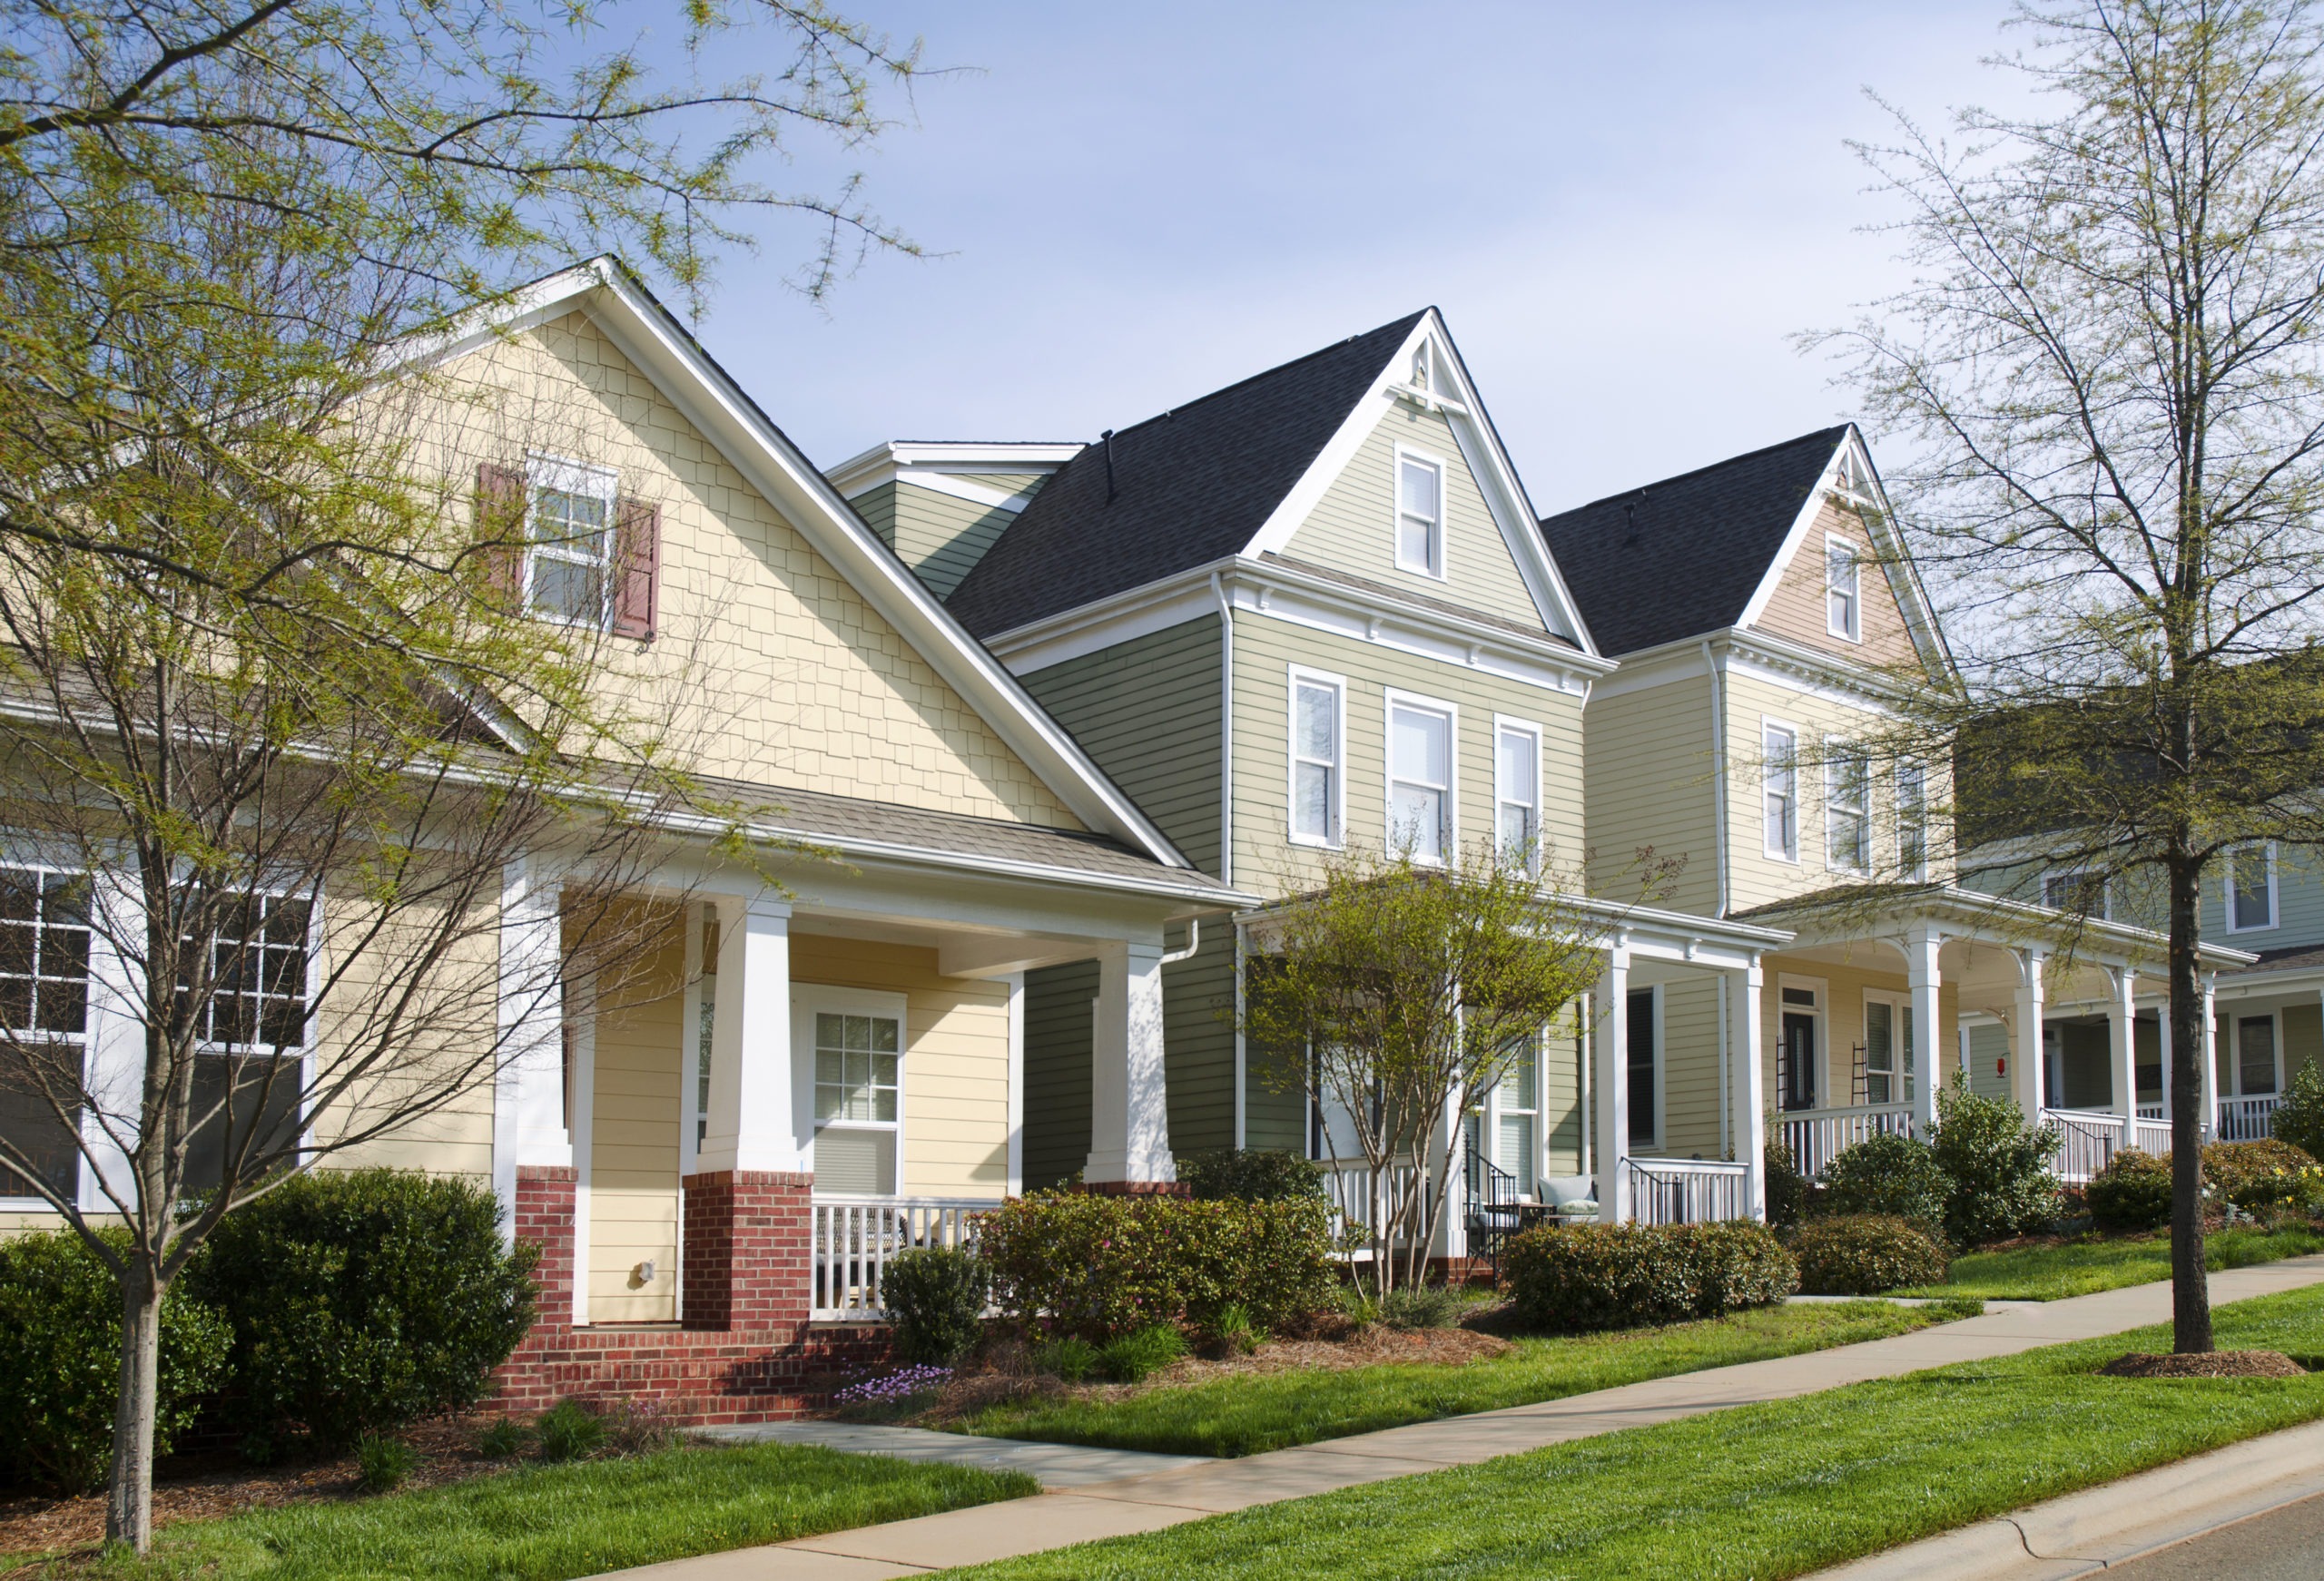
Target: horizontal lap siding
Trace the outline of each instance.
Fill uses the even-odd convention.
[[[1094,959],[1026,973],[1024,1150],[1025,1184],[1029,1190],[1051,1186],[1083,1168],[1091,1145],[1092,1005],[1098,988],[1098,968]]]
[[[1670,1156],[1718,1159],[1725,1154],[1720,1104],[1719,983],[1706,974],[1668,982],[1662,989],[1665,1025],[1661,1028],[1663,1128],[1658,1151]]]
[[[1845,1105],[1859,1101],[1854,1096],[1855,1047],[1865,1041],[1864,997],[1867,989],[1892,994],[1900,1000],[1900,1010],[1909,1015],[1908,980],[1903,969],[1887,967],[1881,957],[1894,958],[1892,951],[1867,943],[1857,949],[1845,965],[1773,955],[1763,958],[1765,983],[1762,996],[1763,1079],[1771,1107],[1778,1090],[1776,1080],[1781,978],[1821,979],[1824,985],[1824,1045],[1817,1106]],[[1949,982],[1940,984],[1934,1068],[1940,1084],[1958,1068],[1958,988]],[[1931,1051],[1915,1051],[1920,1078],[1925,1080],[1932,1067]]]
[[[589,1202],[589,1314],[592,1321],[663,1321],[675,1319],[678,1253],[684,939],[675,918],[646,951],[633,981],[609,992],[595,1019]],[[639,1284],[632,1272],[647,1260],[655,1264],[654,1281]]]
[[[1851,512],[1843,511],[1827,500],[1790,563],[1782,571],[1756,626],[1867,665],[1883,666],[1912,663],[1915,657],[1914,643],[1884,566],[1874,563],[1875,551],[1862,522]],[[1853,543],[1859,556],[1860,643],[1830,634],[1827,610],[1827,535]]]
[[[1016,513],[903,482],[890,486],[894,489],[890,540],[899,555],[940,599],[948,597],[1014,519]]]
[[[1602,892],[1618,899],[1634,899],[1639,881],[1633,865],[1640,849],[1650,846],[1658,858],[1684,859],[1663,905],[1707,915],[1717,907],[1718,887],[1712,703],[1709,677],[1698,676],[1615,696],[1595,698],[1589,706],[1586,734],[1589,831],[1594,880]]]

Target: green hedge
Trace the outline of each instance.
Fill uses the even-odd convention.
[[[924,1247],[905,1252],[888,1263],[881,1277],[881,1301],[890,1318],[898,1358],[908,1363],[949,1365],[974,1346],[980,1335],[980,1316],[986,1302],[987,1281],[981,1262],[973,1252],[962,1248]]]
[[[1945,1277],[1946,1261],[1943,1248],[1924,1227],[1894,1214],[1854,1214],[1819,1218],[1802,1226],[1791,1245],[1798,1264],[1800,1290],[1812,1294],[1858,1296],[1870,1295],[1909,1286],[1940,1284]]]
[[[1937,1126],[1932,1145],[1933,1157],[1949,1182],[1943,1233],[1956,1247],[1974,1246],[2048,1228],[2057,1219],[2063,1202],[2048,1164],[2062,1143],[2054,1128],[2032,1126],[2015,1104],[1972,1093],[1958,1073],[1936,1095]]]
[[[1162,1322],[1209,1328],[1226,1307],[1238,1304],[1256,1327],[1279,1331],[1328,1306],[1335,1278],[1329,1204],[1307,1198],[1262,1203],[1055,1191],[1029,1193],[980,1217],[979,1251],[990,1279],[994,1301],[1003,1315],[1048,1332],[1102,1340]]]
[[[122,1293],[113,1274],[76,1234],[57,1232],[31,1233],[0,1243],[0,1463],[15,1479],[73,1494],[101,1483],[109,1469],[121,1366]],[[154,1454],[165,1455],[224,1373],[231,1331],[220,1314],[192,1298],[182,1281],[162,1301]],[[125,1248],[126,1232],[108,1230],[104,1238]]]
[[[1942,1234],[1952,1184],[1928,1144],[1902,1134],[1875,1135],[1841,1151],[1827,1164],[1821,1191],[1813,1203],[1815,1215],[1839,1217],[1884,1216],[1900,1219],[1920,1227],[1926,1235]]]
[[[1797,1286],[1797,1266],[1771,1231],[1757,1222],[1655,1226],[1631,1224],[1537,1228],[1512,1240],[1502,1262],[1518,1319],[1529,1328],[1558,1332],[1584,1331],[1689,1321],[1778,1301]]]
[[[2170,1223],[2173,1193],[2171,1170],[2167,1156],[2158,1157],[2136,1149],[2122,1150],[2087,1183],[2083,1197],[2095,1228],[2109,1232],[2139,1232],[2155,1230]]]
[[[1322,1171],[1316,1164],[1287,1150],[1261,1148],[1224,1148],[1194,1151],[1177,1155],[1176,1163],[1177,1179],[1194,1199],[1267,1202],[1293,1200],[1327,1201]]]

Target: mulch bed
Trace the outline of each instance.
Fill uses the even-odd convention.
[[[2112,1360],[2099,1370],[2102,1376],[2128,1378],[2295,1378],[2306,1375],[2299,1364],[2282,1353],[2263,1349],[2191,1354],[2129,1353]]]
[[[169,1458],[158,1465],[153,1500],[156,1529],[176,1521],[222,1517],[289,1505],[360,1498],[354,1455],[262,1468],[246,1465],[231,1450]],[[96,1544],[103,1535],[106,1500],[103,1492],[67,1498],[0,1488],[0,1556],[50,1551]],[[475,1422],[463,1419],[420,1423],[401,1435],[419,1454],[405,1488],[421,1488],[455,1482],[504,1468],[511,1462],[485,1458],[472,1448]],[[14,1572],[0,1568],[0,1578]]]

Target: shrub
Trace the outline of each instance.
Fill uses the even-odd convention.
[[[1768,1126],[1769,1135],[1764,1156],[1763,1184],[1768,1222],[1772,1228],[1787,1229],[1797,1225],[1804,1214],[1808,1184],[1798,1172],[1789,1148],[1775,1137],[1776,1125],[1771,1115]]]
[[[1974,1094],[1958,1074],[1937,1095],[1937,1130],[1931,1147],[1935,1161],[1948,1179],[1943,1232],[1956,1246],[1976,1245],[2043,1228],[2055,1219],[2061,1207],[2058,1189],[2047,1168],[2061,1142],[2053,1129],[2031,1127],[2014,1104]]]
[[[1097,1352],[1098,1368],[1108,1379],[1118,1383],[1137,1383],[1187,1354],[1187,1343],[1177,1328],[1168,1323],[1154,1323],[1118,1336],[1107,1342]]]
[[[1215,1322],[1215,1338],[1229,1350],[1237,1354],[1250,1354],[1266,1340],[1266,1333],[1253,1323],[1246,1308],[1239,1304],[1231,1304],[1221,1311]]]
[[[1944,1251],[1923,1227],[1899,1215],[1853,1214],[1821,1217],[1801,1227],[1792,1245],[1799,1268],[1800,1289],[1812,1294],[1870,1295],[1907,1286],[1936,1284],[1944,1281],[1946,1264]]]
[[[929,1247],[907,1251],[887,1265],[881,1281],[881,1296],[890,1317],[898,1357],[907,1362],[950,1364],[973,1346],[980,1337],[989,1282],[975,1253],[960,1248]]]
[[[1528,1327],[1554,1331],[1578,1331],[1689,1321],[1778,1301],[1797,1285],[1797,1267],[1769,1229],[1754,1222],[1655,1227],[1630,1224],[1540,1228],[1512,1239],[1503,1259],[1516,1314]]]
[[[558,1463],[586,1458],[600,1452],[606,1446],[608,1435],[606,1420],[577,1399],[568,1399],[557,1403],[541,1416],[534,1428],[539,1457],[544,1460]]]
[[[1039,1363],[1045,1370],[1067,1383],[1079,1383],[1097,1369],[1098,1359],[1098,1349],[1080,1336],[1068,1334],[1041,1348],[1039,1353]]]
[[[2313,1058],[2305,1061],[2290,1083],[2283,1100],[2271,1117],[2271,1128],[2274,1138],[2300,1149],[2318,1161],[2324,1161],[2324,1072]]]
[[[2212,1189],[2241,1209],[2255,1213],[2280,1206],[2310,1211],[2324,1201],[2324,1173],[2307,1152],[2279,1138],[2246,1142],[2213,1143],[2202,1148],[2203,1173]]]
[[[1945,1222],[1949,1181],[1928,1144],[1901,1134],[1873,1135],[1840,1152],[1829,1162],[1823,1177],[1824,1189],[1816,1204],[1817,1216],[1886,1216],[1905,1220],[1931,1236],[1942,1233]]]
[[[606,1425],[608,1443],[617,1455],[630,1456],[652,1453],[669,1447],[676,1434],[666,1409],[656,1400],[622,1398],[600,1404],[597,1413]]]
[[[401,1486],[417,1466],[418,1455],[411,1446],[399,1439],[368,1432],[359,1439],[357,1451],[358,1480],[365,1491],[375,1493],[388,1493]]]
[[[222,1221],[188,1279],[195,1295],[221,1310],[232,1327],[232,1414],[256,1443],[296,1429],[330,1448],[356,1442],[365,1431],[391,1431],[428,1414],[466,1409],[483,1398],[492,1370],[510,1356],[534,1319],[536,1248],[502,1246],[497,1202],[487,1188],[461,1180],[382,1169],[312,1174],[290,1181]]]
[[[109,1468],[120,1375],[122,1299],[117,1280],[77,1234],[60,1232],[28,1234],[0,1243],[0,1421],[9,1425],[0,1439],[0,1460],[18,1480],[77,1494],[102,1481]],[[222,1317],[193,1299],[182,1281],[166,1294],[162,1308],[154,1453],[167,1454],[173,1437],[190,1426],[202,1399],[223,1376],[230,1334]],[[105,1231],[106,1239],[126,1246],[125,1233]]]
[[[1261,1148],[1221,1148],[1189,1152],[1177,1156],[1177,1179],[1197,1201],[1226,1200],[1258,1203],[1327,1199],[1322,1173],[1315,1164],[1286,1150]]]
[[[2139,1150],[2122,1150],[2089,1182],[2083,1194],[2094,1225],[2101,1230],[2113,1232],[2150,1231],[2170,1223],[2173,1193],[2171,1168],[2167,1156],[2159,1158]]]
[[[1229,1304],[1241,1304],[1256,1326],[1285,1328],[1329,1305],[1334,1276],[1330,1207],[1324,1202],[1305,1199],[1265,1203],[1044,1191],[1009,1201],[980,1221],[980,1247],[999,1310],[1019,1322],[1099,1340],[1162,1321],[1208,1329]]]
[[[1357,1286],[1345,1286],[1338,1293],[1338,1309],[1344,1319],[1354,1329],[1361,1330],[1381,1321],[1382,1309],[1378,1301]]]
[[[474,1436],[474,1448],[477,1453],[489,1458],[503,1459],[514,1458],[521,1454],[530,1442],[530,1433],[525,1425],[513,1418],[500,1416],[485,1424]]]
[[[1381,1302],[1381,1318],[1389,1327],[1401,1330],[1431,1330],[1453,1326],[1467,1304],[1459,1292],[1444,1285],[1391,1290]]]

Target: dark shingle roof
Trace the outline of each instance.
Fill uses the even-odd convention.
[[[1601,499],[1543,519],[1541,529],[1601,653],[1617,656],[1736,624],[1847,428],[1828,428]]]
[[[1095,441],[1052,477],[946,602],[968,631],[983,638],[1234,554],[1245,546],[1305,472],[1422,316],[1416,313],[1248,378],[1112,436],[1113,498],[1108,502],[1107,445]]]

